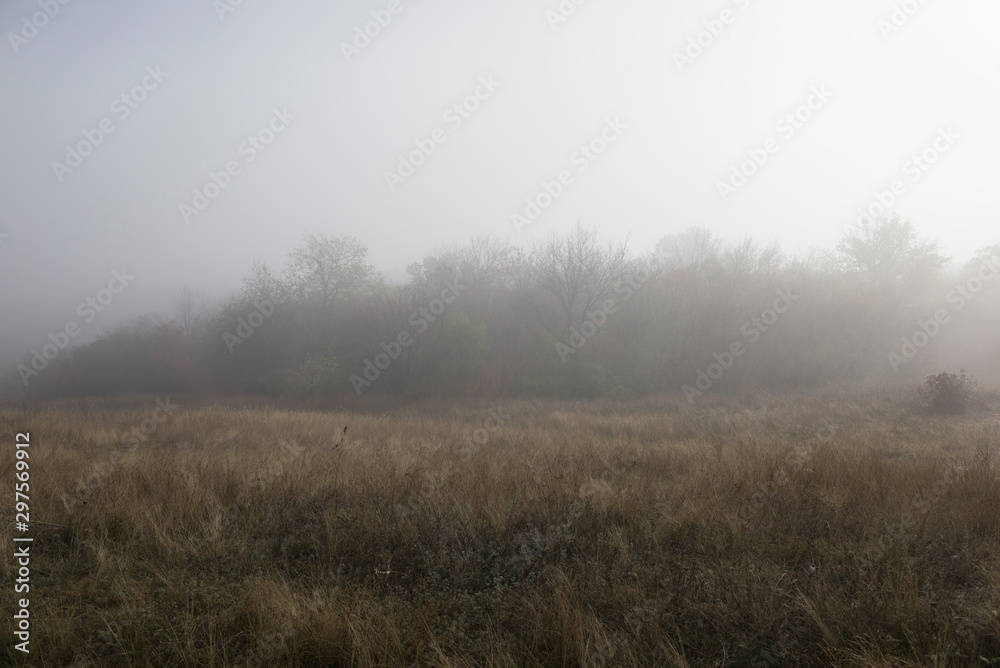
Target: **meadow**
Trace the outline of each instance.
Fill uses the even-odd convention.
[[[296,404],[258,399],[169,397],[178,408],[157,412],[157,397],[65,402],[0,410],[6,446],[0,456],[0,480],[14,490],[14,434],[30,431],[31,511],[31,654],[17,652],[10,613],[0,660],[8,664],[42,666],[832,666],[1000,666],[1000,392],[988,390],[981,404],[957,415],[928,410],[909,387],[854,386],[807,393],[706,396],[691,404],[678,394],[629,402],[533,400],[399,403],[395,406]],[[16,566],[9,553],[2,561],[4,610],[12,610]],[[14,506],[10,492],[0,541],[12,545]]]

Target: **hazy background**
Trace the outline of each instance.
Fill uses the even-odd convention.
[[[236,287],[254,259],[278,266],[307,231],[355,236],[370,249],[369,260],[391,280],[405,280],[405,266],[444,244],[487,233],[522,245],[582,221],[639,250],[651,247],[663,236],[699,223],[730,239],[747,233],[793,251],[832,244],[874,194],[902,175],[903,162],[930,145],[941,127],[952,127],[962,138],[894,207],[958,261],[998,239],[996,203],[1000,50],[995,34],[1000,5],[987,0],[926,4],[887,41],[877,27],[893,11],[893,1],[848,0],[837,3],[750,2],[745,10],[733,2],[586,2],[553,30],[545,14],[560,3],[511,0],[501,4],[404,0],[402,13],[349,64],[340,50],[385,2],[246,1],[220,18],[211,0],[68,2],[28,43],[12,48],[10,37],[40,5],[17,0],[0,7],[0,91],[0,155],[0,363],[9,366],[76,315],[76,304],[106,286],[112,270],[124,267],[137,279],[74,343],[78,344],[142,313],[168,308],[172,292],[183,283],[220,298]],[[519,234],[509,218],[569,161],[578,146],[598,135],[606,119],[619,115],[630,127],[537,221]],[[835,95],[727,204],[722,202],[715,185],[769,136],[779,137],[774,124],[822,84]],[[266,126],[276,106],[296,115],[290,125],[205,211],[185,224],[177,207],[236,155],[239,142]],[[438,126],[450,138],[393,194],[383,175]],[[117,128],[60,184],[51,165],[106,116]],[[679,73],[673,55],[726,8],[736,19],[694,63]],[[479,76],[492,76],[502,85],[459,129],[447,127],[441,114],[475,90]],[[110,111],[114,99],[140,83],[149,65],[170,74],[124,121]]]

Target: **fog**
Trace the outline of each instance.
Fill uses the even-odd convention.
[[[939,308],[1000,240],[996,212],[1000,45],[994,37],[1000,6],[983,0],[958,4],[848,0],[840,3],[690,2],[350,2],[100,2],[17,0],[0,7],[3,147],[0,208],[0,363],[17,395],[36,386],[16,369],[72,323],[80,327],[71,344],[81,346],[145,316],[179,326],[178,293],[186,285],[203,318],[185,331],[183,358],[208,376],[141,390],[215,388],[279,391],[295,369],[313,368],[334,343],[338,382],[322,391],[353,391],[348,378],[404,327],[412,310],[439,297],[441,279],[476,282],[456,324],[422,354],[433,360],[482,336],[491,349],[456,362],[462,374],[515,356],[526,370],[543,357],[561,369],[557,343],[567,344],[596,298],[611,295],[649,261],[657,279],[580,362],[614,374],[634,391],[682,388],[792,281],[810,289],[801,300],[810,316],[764,344],[778,356],[823,323],[828,335],[870,324],[869,337],[773,377],[781,387],[828,378],[854,345],[853,370],[876,362],[893,378],[887,355]],[[989,333],[995,330],[995,285],[986,284],[979,311],[940,339],[946,362],[922,361],[919,372],[949,370],[968,359],[989,374],[998,369]],[[866,272],[860,251],[836,254],[837,243],[856,234],[862,208],[904,243],[892,261],[925,259],[923,240],[935,245],[931,263],[895,268],[889,283]],[[315,284],[293,269],[296,250],[308,249],[309,238],[331,241],[355,239],[359,249],[337,281],[364,279],[318,304]],[[559,311],[560,289],[543,278],[574,241],[601,254],[587,269],[606,283],[580,288]],[[223,337],[265,299],[281,300],[291,327],[254,336],[254,354],[234,355]],[[634,383],[640,360],[613,349],[613,342],[666,364],[665,381]],[[757,241],[751,269],[733,260],[745,236]],[[710,238],[693,261],[679,259],[677,243]],[[573,375],[531,387],[554,394],[583,382]],[[487,238],[503,250],[483,255],[469,240]],[[385,389],[406,390],[401,365]],[[112,374],[96,352],[88,370]],[[461,386],[451,375],[439,378],[442,390]],[[855,308],[859,289],[878,298]],[[766,253],[771,243],[781,246],[780,262]],[[409,372],[428,378],[423,360]],[[766,383],[745,368],[743,381]],[[476,262],[501,257],[501,269]],[[77,379],[72,392],[95,390]],[[679,318],[689,330],[666,331]]]

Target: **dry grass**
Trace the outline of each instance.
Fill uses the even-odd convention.
[[[32,564],[33,666],[67,665],[596,666],[802,665],[979,666],[1000,664],[1000,471],[993,461],[1000,439],[996,395],[981,409],[955,418],[923,413],[900,390],[856,390],[805,396],[711,397],[694,408],[678,397],[624,404],[517,401],[503,406],[511,418],[480,447],[462,450],[493,406],[425,403],[390,411],[298,412],[268,407],[185,403],[137,448],[120,445],[119,436],[153,414],[154,401],[64,405],[37,411],[0,412],[4,435],[31,430],[32,518],[63,526],[36,525]],[[12,609],[14,569],[10,557],[3,560],[5,610]],[[5,447],[0,478],[13,486],[13,447]],[[0,659],[17,663],[10,620]],[[10,546],[13,528],[6,521],[0,539]]]

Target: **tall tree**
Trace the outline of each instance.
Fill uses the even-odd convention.
[[[940,253],[937,243],[931,240],[919,238],[913,224],[896,214],[863,218],[857,227],[847,231],[837,245],[837,252],[843,268],[849,271],[858,272],[867,279],[873,288],[908,287],[933,277],[949,260]]]
[[[302,245],[291,251],[285,273],[287,284],[295,297],[302,301],[311,301],[323,308],[327,307],[340,295],[353,293],[361,293],[369,291],[378,283],[380,276],[373,266],[366,263],[368,250],[353,236],[337,238],[322,234],[308,234]]]
[[[657,245],[656,254],[665,269],[692,270],[699,274],[709,273],[719,268],[722,242],[716,235],[705,227],[691,227],[680,233],[671,234],[661,238]]]
[[[184,285],[175,292],[172,305],[172,311],[178,325],[181,329],[185,338],[190,338],[197,327],[203,323],[205,314],[205,300],[190,285]]]
[[[611,297],[636,264],[628,258],[626,245],[602,245],[595,230],[579,225],[564,237],[553,235],[533,252],[533,266],[527,293],[529,302],[538,320],[550,335],[563,342],[568,337],[570,328],[582,321],[586,314],[606,298]]]
[[[255,261],[252,265],[249,273],[242,280],[243,287],[241,297],[243,301],[249,302],[269,300],[273,303],[284,301],[287,295],[287,288],[264,262]]]

